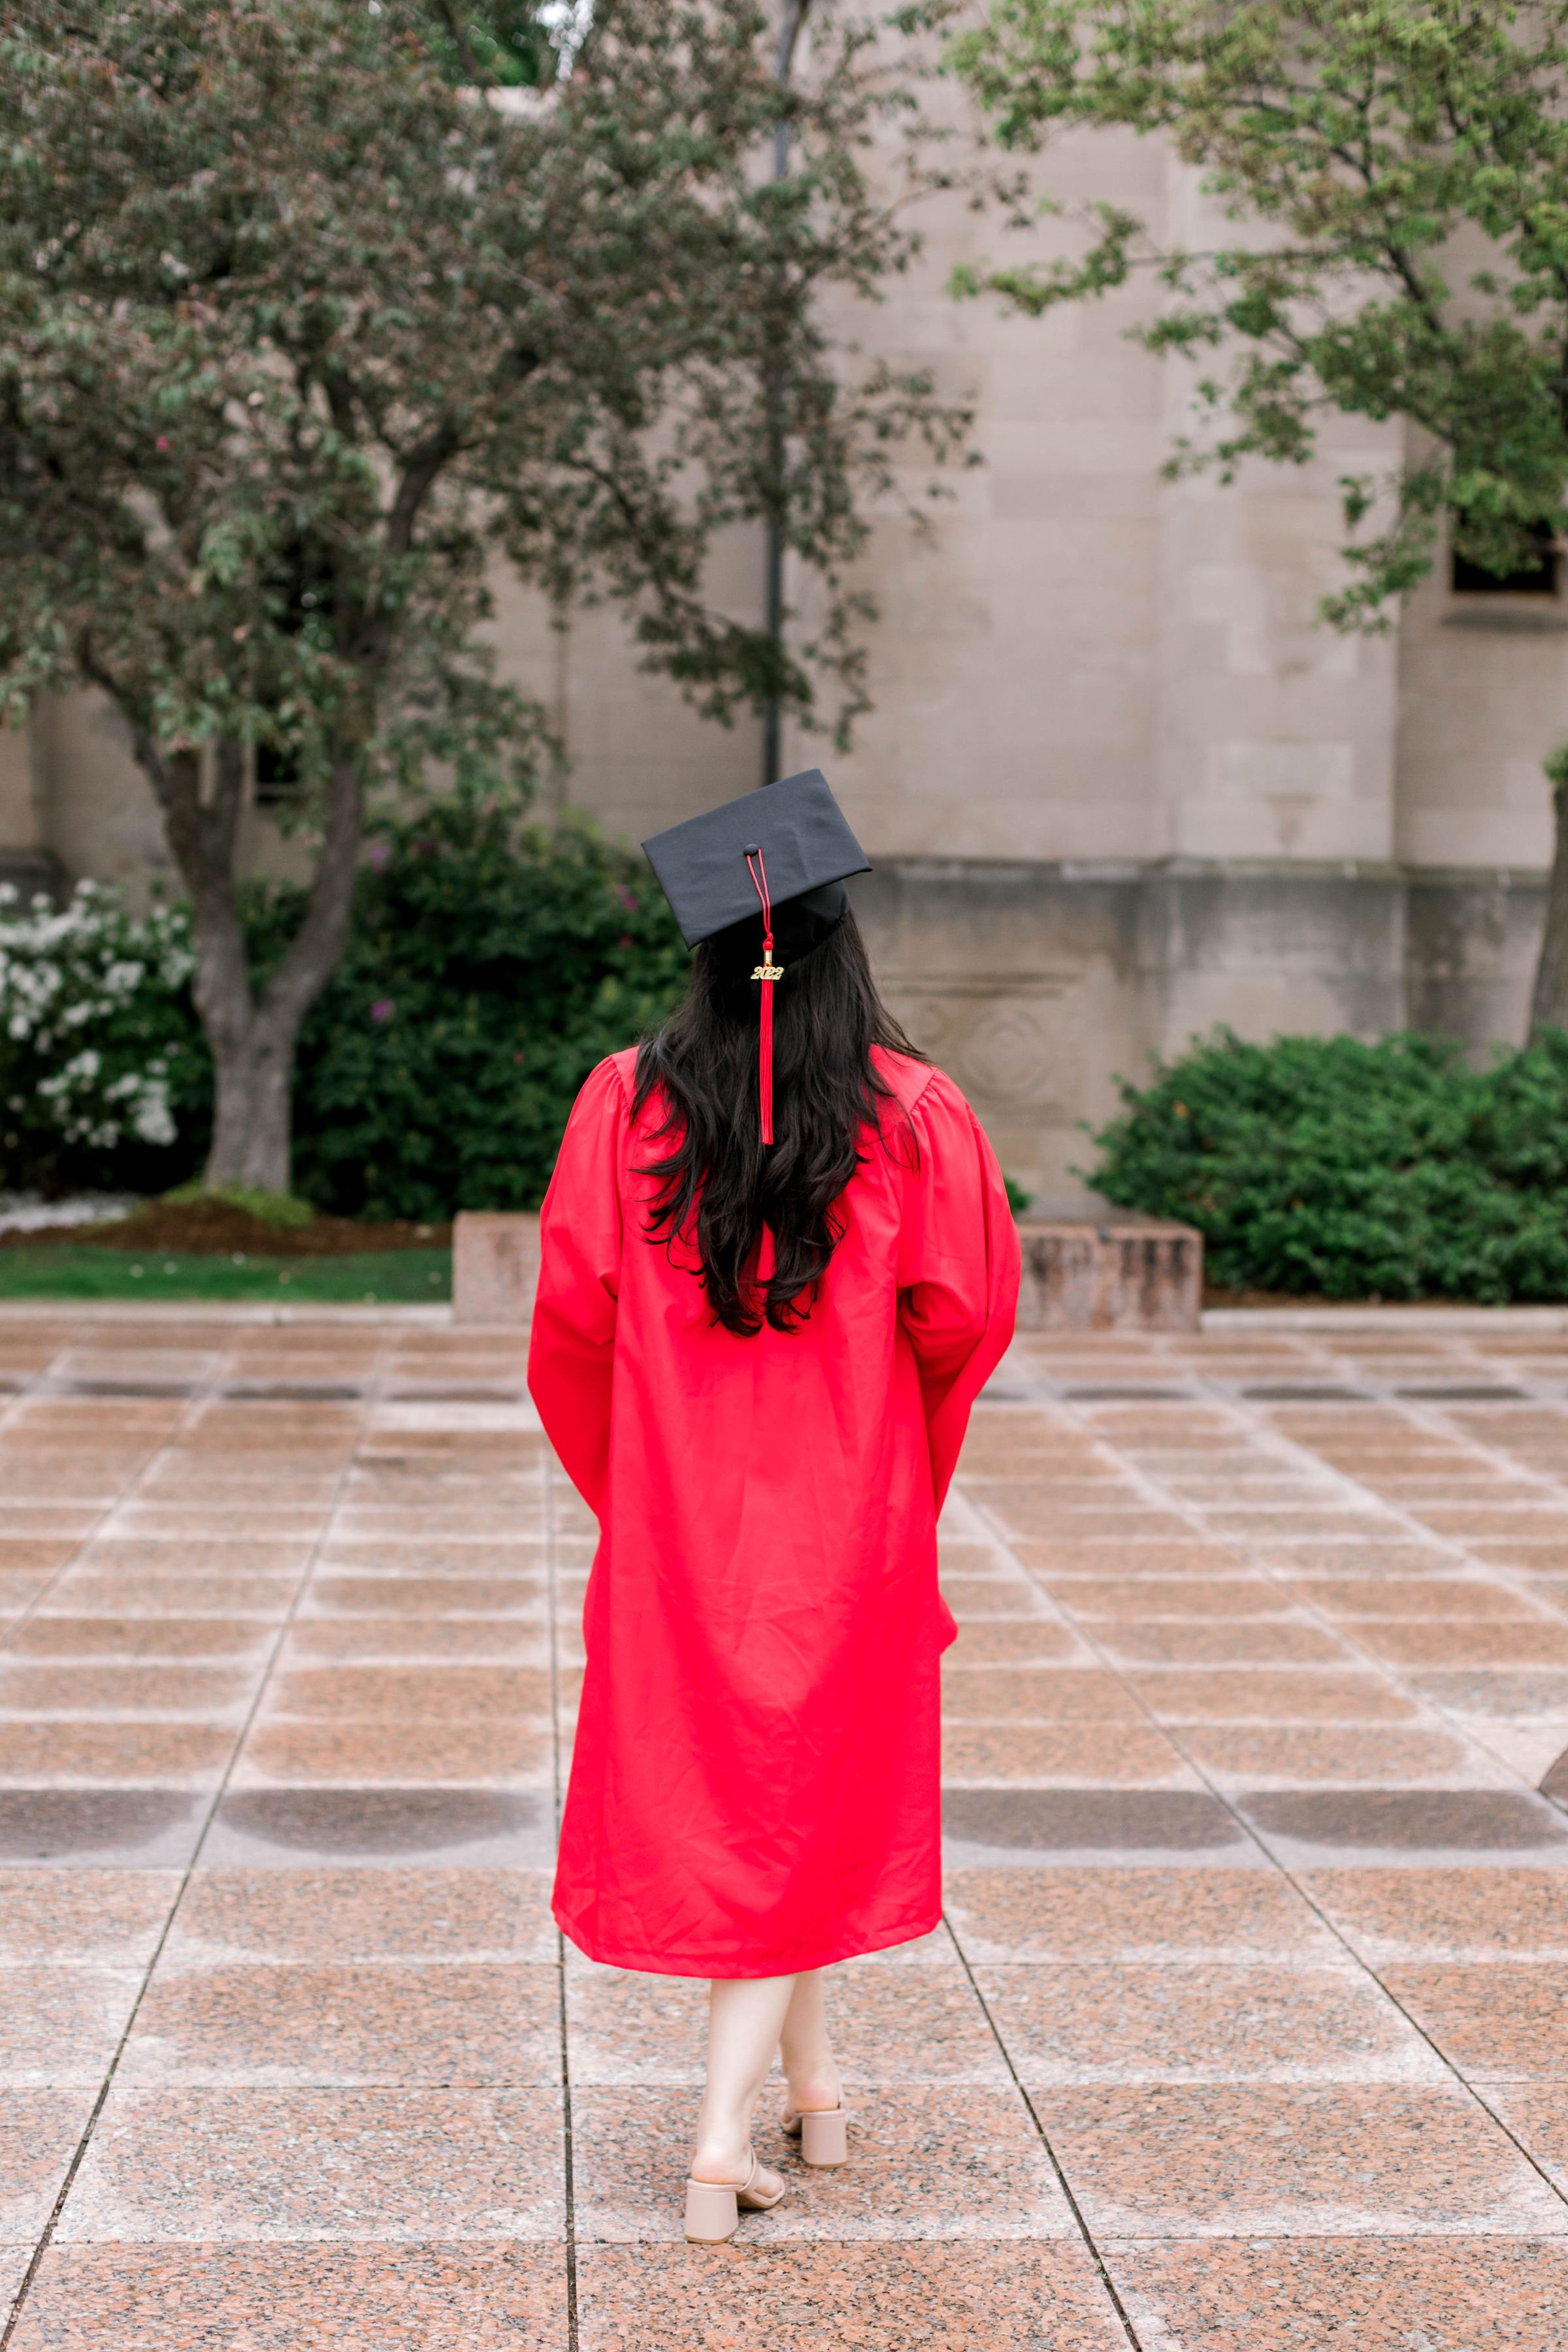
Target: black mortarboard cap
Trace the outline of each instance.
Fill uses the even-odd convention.
[[[752,869],[761,864],[773,907],[870,868],[869,863],[837,803],[822,771],[812,769],[738,798],[659,833],[641,845],[689,948],[759,912],[759,895]]]

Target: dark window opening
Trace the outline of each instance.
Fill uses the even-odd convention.
[[[1557,595],[1560,557],[1552,527],[1543,522],[1531,525],[1529,535],[1539,551],[1531,560],[1503,574],[1492,572],[1454,550],[1452,556],[1451,585],[1454,593]]]
[[[255,757],[255,802],[259,808],[276,807],[295,801],[300,789],[300,779],[297,764],[290,756],[267,745],[258,745]]]

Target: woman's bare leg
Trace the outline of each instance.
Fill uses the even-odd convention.
[[[798,2112],[834,2109],[841,2101],[841,2079],[829,2045],[826,2015],[824,1971],[817,1969],[796,1976],[781,2031],[782,2060],[788,2085],[790,2105]]]
[[[700,2180],[737,2183],[745,2178],[751,2160],[752,2121],[756,2103],[777,2051],[796,1978],[785,1976],[757,1979],[715,1979],[710,1985],[707,2078],[699,2119],[691,2177]],[[777,2176],[759,2174],[759,2187],[777,2186]]]

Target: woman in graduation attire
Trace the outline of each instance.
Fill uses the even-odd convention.
[[[644,846],[696,956],[689,996],[656,1037],[598,1066],[577,1097],[545,1203],[529,1381],[551,1441],[601,1528],[584,1612],[587,1664],[553,1898],[559,1926],[590,1958],[628,1969],[710,1979],[708,2071],[687,2190],[687,2236],[719,2242],[784,2191],[752,2149],[752,2112],[776,2053],[788,2085],[784,2124],[809,2164],[844,2162],[847,2148],[840,2081],[828,2041],[821,1972],[832,1963],[926,1935],[940,1920],[939,1659],[956,1630],[937,1590],[935,1525],[976,1393],[1010,1339],[1020,1263],[1016,1233],[992,1150],[957,1086],[915,1054],[880,1003],[842,881],[868,863],[816,770],[676,827]]]

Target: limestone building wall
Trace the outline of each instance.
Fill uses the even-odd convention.
[[[867,356],[933,370],[945,394],[973,400],[979,467],[952,472],[923,542],[894,516],[879,522],[862,570],[882,612],[869,648],[872,709],[844,757],[795,730],[785,767],[825,764],[876,866],[855,891],[887,991],[915,1034],[971,1092],[1011,1173],[1056,1206],[1082,1200],[1083,1132],[1115,1108],[1115,1079],[1223,1020],[1245,1034],[1346,1029],[1370,1036],[1412,1020],[1485,1046],[1521,1035],[1550,845],[1542,753],[1568,727],[1568,606],[1556,597],[1458,596],[1442,578],[1414,597],[1397,635],[1346,640],[1316,623],[1317,601],[1338,578],[1339,478],[1397,461],[1396,436],[1354,419],[1331,422],[1310,467],[1163,484],[1160,463],[1187,419],[1188,383],[1126,340],[1148,287],[1029,321],[946,293],[952,265],[1004,250],[996,223],[945,198],[926,217],[927,256],[885,303],[837,322]],[[501,579],[495,635],[502,669],[550,708],[570,762],[550,789],[631,840],[760,781],[760,730],[700,721],[668,684],[640,672],[620,621],[605,610],[561,616]],[[109,714],[84,699],[40,714],[28,762],[0,751],[0,845],[139,887],[167,866],[153,806]],[[1125,203],[1189,243],[1205,226],[1193,179],[1156,145],[1104,138],[1065,144],[1050,164],[1056,193]],[[762,546],[739,531],[719,553],[716,579],[735,611],[761,611]],[[258,824],[250,854],[268,865],[288,854]]]

